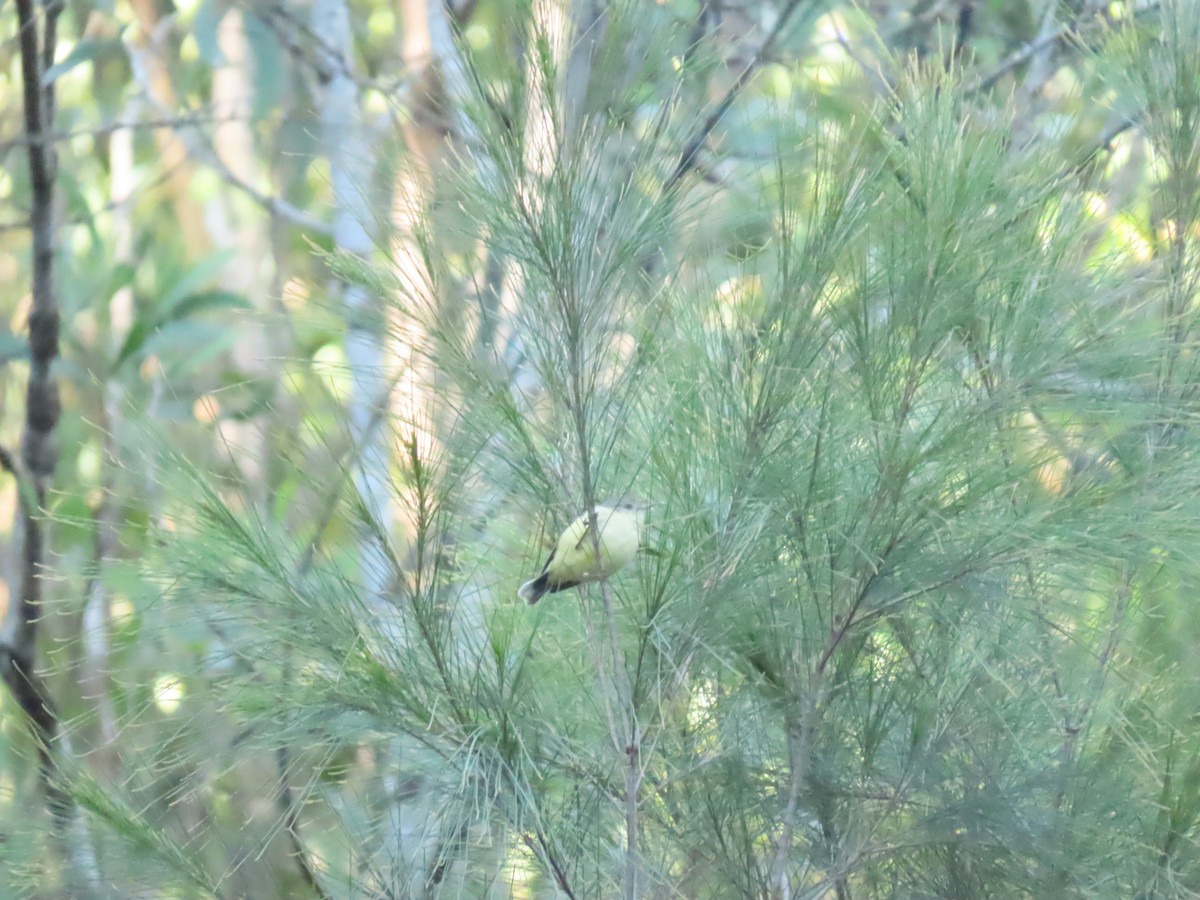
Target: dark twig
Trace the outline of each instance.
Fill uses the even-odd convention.
[[[801,5],[801,0],[791,0],[780,13],[772,30],[700,127],[686,143],[674,170],[665,183],[664,192],[672,190],[695,165],[695,159],[708,137],[764,62],[770,59],[780,36],[793,15]]]
[[[260,4],[245,4],[246,11],[256,16],[275,33],[276,37],[295,59],[301,60],[311,67],[322,84],[329,82],[334,76],[357,79],[352,64],[320,33],[281,2]],[[315,48],[315,52],[306,51],[301,45],[299,38],[307,41]]]
[[[314,234],[329,235],[330,229],[326,223],[278,196],[265,193],[233,171],[221,158],[199,127],[200,119],[189,113],[180,116],[183,124],[173,130],[193,160],[214,169],[225,183],[249,197],[269,214]],[[148,103],[166,120],[172,116],[172,111],[154,89],[150,79],[144,75],[146,67],[138,64],[138,56],[162,52],[153,46],[141,49],[128,45],[131,67],[136,77],[139,72],[144,76],[136,78]]]
[[[974,3],[969,0],[964,0],[960,4],[956,19],[955,43],[953,52],[955,56],[961,55],[970,38],[974,22]]]
[[[964,88],[964,94],[970,94],[987,90],[993,86],[1008,73],[1043,51],[1075,34],[1079,24],[1073,22],[1048,32],[1026,43],[1011,53],[992,70]]]
[[[24,654],[24,649],[6,643],[0,645],[0,669],[10,692],[30,722],[36,739],[40,773],[48,809],[60,834],[65,833],[72,817],[73,803],[57,780],[57,765],[52,746],[58,734],[59,718],[44,682],[34,669],[33,656]]]
[[[287,745],[280,745],[276,750],[279,785],[277,800],[292,850],[292,856],[296,863],[302,879],[313,894],[321,900],[329,900],[329,896],[321,885],[311,865],[308,851],[301,835],[298,807],[289,779],[290,765],[290,754]]]
[[[1077,19],[1065,25],[1042,34],[1013,51],[992,70],[979,78],[973,83],[964,87],[964,94],[968,95],[989,89],[1007,74],[1043,51],[1060,42],[1065,42],[1077,36],[1087,23]],[[1158,7],[1160,3],[1152,2],[1136,9],[1133,15],[1140,16]],[[1096,16],[1092,21],[1106,21],[1106,16]]]
[[[573,891],[562,864],[553,852],[543,831],[539,828],[534,837],[527,833],[522,836],[527,847],[537,855],[543,856],[554,877],[556,883],[560,891],[571,900],[576,900],[576,895]]]
[[[1096,160],[1103,154],[1111,152],[1116,139],[1126,132],[1134,128],[1137,123],[1133,118],[1121,118],[1113,123],[1100,134],[1094,144],[1092,149],[1083,160],[1076,164],[1067,172],[1067,176],[1074,176],[1083,173]]]

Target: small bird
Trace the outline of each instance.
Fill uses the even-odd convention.
[[[531,605],[537,603],[543,595],[568,589],[583,583],[606,579],[629,563],[639,548],[643,509],[636,500],[620,499],[605,502],[594,507],[599,531],[599,562],[596,558],[596,545],[586,512],[571,523],[559,538],[554,549],[538,577],[521,585],[517,595]]]

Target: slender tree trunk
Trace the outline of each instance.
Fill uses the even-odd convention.
[[[363,284],[345,282],[340,286],[347,323],[345,354],[354,385],[349,404],[352,437],[359,453],[354,480],[361,503],[374,521],[374,527],[363,532],[359,545],[361,577],[369,601],[388,619],[384,601],[391,576],[388,549],[381,542],[391,533],[392,519],[388,450],[382,423],[390,390],[385,374],[386,359],[382,336],[383,320],[380,299]],[[363,130],[357,85],[350,73],[354,58],[349,13],[343,0],[316,0],[312,8],[313,33],[321,36],[325,79],[320,100],[321,133],[328,157],[333,194],[333,231],[335,247],[343,252],[368,261],[375,246],[367,227],[373,215],[367,200],[374,168],[374,157]]]
[[[264,316],[271,310],[269,292],[273,274],[268,230],[258,209],[250,209],[238,191],[224,191],[219,202],[209,204],[207,220],[214,245],[234,250],[220,277],[224,288],[246,297],[255,313],[240,320],[231,354],[238,373],[258,383],[279,383],[269,357],[286,353],[283,347],[268,348],[269,338]],[[217,161],[238,183],[254,185],[261,183],[263,170],[250,121],[253,109],[254,62],[247,34],[248,12],[234,5],[223,13],[216,36],[223,63],[212,71],[212,108],[218,123],[213,131],[212,149]],[[256,503],[267,502],[271,453],[264,417],[245,418],[219,417],[220,446],[229,454],[234,467],[241,473]]]
[[[32,0],[17,0],[25,127],[32,201],[30,224],[33,253],[32,304],[29,316],[30,369],[26,393],[25,419],[19,463],[5,450],[0,463],[18,479],[22,567],[18,600],[0,636],[0,673],[32,726],[38,745],[39,771],[55,839],[63,855],[67,890],[73,896],[90,896],[100,879],[90,840],[62,778],[60,760],[69,750],[58,714],[45,683],[35,669],[39,623],[43,615],[43,571],[47,554],[43,510],[57,461],[55,433],[61,411],[53,365],[58,353],[60,313],[54,276],[56,155],[48,136],[53,130],[55,95],[53,82],[43,84],[43,74],[55,61],[57,24],[64,5],[58,0],[43,5],[40,29]]]
[[[358,549],[361,583],[368,606],[375,612],[375,624],[395,654],[399,655],[406,640],[400,614],[390,605],[395,551],[391,545],[394,525],[393,487],[390,475],[390,427],[388,422],[392,391],[385,334],[386,322],[383,301],[364,284],[346,281],[340,287],[346,322],[344,351],[353,386],[348,403],[351,436],[356,452],[354,482],[363,513],[370,521],[361,523]],[[322,38],[323,85],[319,103],[322,141],[329,159],[333,201],[332,217],[334,245],[341,252],[369,262],[377,245],[368,228],[375,214],[368,201],[374,180],[376,160],[363,123],[357,84],[353,76],[354,55],[349,11],[343,0],[314,0],[311,19],[313,31]],[[384,817],[382,866],[393,889],[403,896],[419,896],[423,870],[419,858],[430,816],[418,806],[424,797],[411,800],[399,768],[403,750],[398,744],[386,749],[378,777],[380,804]]]
[[[106,774],[115,778],[119,764],[115,754],[116,722],[108,685],[110,596],[104,578],[108,561],[116,557],[119,546],[118,476],[121,470],[115,438],[122,431],[123,421],[124,392],[118,372],[101,385],[104,418],[101,433],[103,451],[103,474],[99,504],[95,512],[95,573],[90,583],[82,621],[84,659],[82,681],[87,696],[95,702],[99,723],[99,745],[95,755]],[[134,135],[132,129],[117,129],[109,139],[110,196],[113,206],[113,255],[118,264],[130,264],[133,247],[133,225],[130,204],[135,185],[134,162]],[[115,292],[109,304],[108,355],[115,359],[134,321],[134,303],[132,287],[126,286]],[[139,103],[131,102],[126,107],[126,119],[134,121]]]
[[[42,570],[46,553],[41,510],[57,459],[53,440],[61,405],[52,366],[58,352],[59,309],[53,270],[55,243],[54,217],[56,162],[53,144],[42,140],[52,129],[54,100],[53,87],[41,88],[44,59],[53,59],[54,33],[61,3],[47,7],[43,29],[39,29],[32,0],[20,0],[17,5],[20,27],[20,43],[32,205],[30,225],[33,245],[32,306],[29,318],[30,369],[26,397],[26,416],[19,464],[10,459],[7,466],[21,480],[20,518],[23,562],[19,595],[4,662],[6,679],[33,724],[39,741],[43,780],[52,812],[64,827],[71,814],[70,801],[56,782],[55,744],[59,729],[58,715],[43,683],[34,670],[39,623],[42,616]]]

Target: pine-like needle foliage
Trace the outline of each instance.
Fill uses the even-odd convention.
[[[424,271],[395,278],[386,261],[362,278],[391,293],[402,340],[418,347],[419,399],[392,422],[394,499],[403,533],[388,536],[392,591],[383,599],[362,596],[351,538],[372,522],[344,476],[301,535],[200,471],[171,493],[187,514],[147,566],[174,618],[192,629],[191,710],[174,756],[146,751],[146,771],[90,808],[104,822],[110,872],[177,872],[179,889],[238,896],[269,849],[282,871],[299,854],[313,880],[293,879],[294,896],[842,897],[1184,897],[1199,889],[1200,746],[1194,728],[1197,545],[1195,290],[1200,271],[1198,19],[1172,9],[1150,32],[1119,32],[1105,51],[1135,74],[1117,92],[1137,114],[1157,169],[1147,255],[1140,263],[1096,242],[1096,195],[1050,139],[1016,138],[1004,103],[966,95],[952,73],[909,65],[886,103],[828,122],[802,99],[758,120],[731,113],[730,134],[775,135],[769,160],[702,157],[682,181],[671,178],[699,121],[684,105],[694,54],[677,76],[657,46],[684,46],[635,5],[614,7],[571,55],[534,24],[524,60],[486,72],[468,59],[470,134],[414,237]],[[514,597],[562,526],[603,498],[634,491],[650,503],[645,553],[627,573],[527,608]],[[235,828],[221,810],[257,776],[261,809]],[[170,815],[178,796],[211,811],[192,822]],[[478,273],[461,255],[464,232],[484,250]],[[165,772],[190,782],[180,795]]]

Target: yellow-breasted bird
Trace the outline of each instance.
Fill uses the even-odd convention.
[[[595,508],[596,520],[599,531],[599,561],[596,557],[596,547],[587,512],[577,518],[564,531],[538,577],[521,585],[517,595],[531,605],[537,603],[543,595],[568,589],[583,583],[606,579],[629,563],[639,548],[643,509],[637,501],[623,498],[598,504]]]

